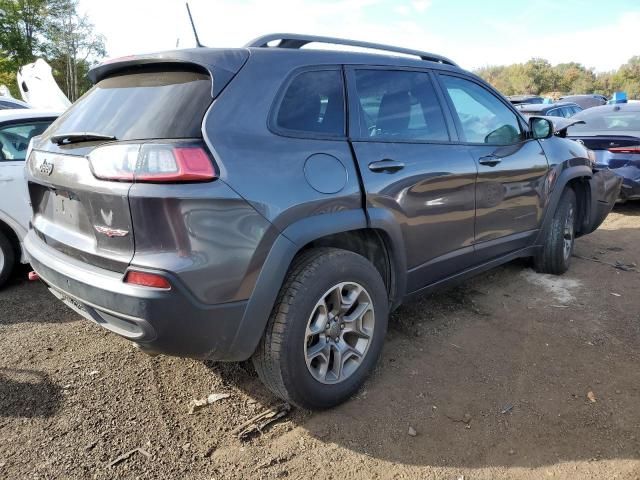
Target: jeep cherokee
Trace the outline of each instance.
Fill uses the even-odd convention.
[[[34,142],[27,164],[28,187],[33,208],[32,227],[24,241],[34,270],[54,294],[83,316],[132,341],[148,352],[222,361],[241,361],[251,358],[262,381],[277,395],[303,408],[326,408],[344,401],[361,386],[379,358],[390,312],[412,295],[448,285],[518,257],[532,257],[538,272],[561,274],[569,267],[575,238],[597,229],[614,204],[621,182],[611,171],[596,171],[589,150],[563,137],[568,119],[523,118],[510,102],[484,81],[441,56],[396,47],[324,37],[278,34],[262,37],[239,49],[200,48],[123,58],[100,65],[89,73],[95,85]],[[373,53],[304,49],[311,43],[340,44],[377,50]]]

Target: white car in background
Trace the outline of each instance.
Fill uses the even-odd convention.
[[[27,263],[22,247],[22,240],[26,234],[31,216],[31,209],[28,198],[27,187],[24,175],[24,164],[30,139],[44,132],[53,121],[58,117],[59,113],[30,109],[15,109],[11,110],[0,110],[0,288],[6,283],[17,262]]]
[[[52,74],[52,69],[48,63],[42,59],[38,59],[34,62],[23,66],[17,71],[17,82],[23,100],[30,106],[34,108],[59,111],[62,112],[72,104],[57,84]]]

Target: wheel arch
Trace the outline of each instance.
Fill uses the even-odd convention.
[[[581,227],[588,219],[588,213],[591,207],[591,190],[589,186],[589,182],[593,176],[593,171],[587,165],[575,165],[563,169],[557,174],[550,193],[549,198],[538,235],[536,245],[541,245],[544,236],[551,223],[564,189],[568,187],[574,189],[578,203]]]
[[[564,188],[570,187],[575,191],[577,206],[577,228],[576,235],[579,236],[586,228],[589,222],[592,198],[589,182],[590,178],[581,176],[573,178],[567,182]]]
[[[0,214],[0,230],[8,239],[12,245],[17,259],[24,259],[24,252],[22,246],[21,238],[18,232],[16,224],[9,219],[4,216]]]
[[[283,282],[295,257],[305,250],[316,247],[330,247],[341,248],[358,253],[369,259],[379,271],[387,287],[392,308],[398,305],[404,296],[406,281],[406,261],[404,261],[404,245],[398,243],[401,239],[399,227],[387,213],[375,212],[368,218],[363,209],[327,213],[302,219],[287,227],[275,241],[260,271],[237,333],[229,350],[233,356],[229,361],[239,361],[248,359],[254,352],[267,324]]]

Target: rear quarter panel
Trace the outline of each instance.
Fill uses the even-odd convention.
[[[282,136],[271,131],[268,127],[268,119],[273,102],[286,79],[300,67],[300,60],[278,51],[251,56],[246,65],[216,100],[205,121],[205,137],[221,170],[221,178],[281,232],[299,220],[313,216],[352,210],[362,211],[361,196],[357,173],[348,142],[344,139],[322,139]],[[317,153],[327,154],[336,158],[344,166],[345,185],[333,194],[322,193],[313,188],[305,177],[305,165],[308,158]],[[337,64],[327,63],[331,68]]]
[[[250,295],[261,267],[262,262],[277,234],[269,222],[222,181],[218,180],[209,183],[161,185],[139,183],[132,186],[129,193],[129,199],[136,243],[132,266],[139,268],[161,269],[174,273],[189,289],[199,301],[205,304],[215,304],[247,299]]]

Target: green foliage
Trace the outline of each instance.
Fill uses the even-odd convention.
[[[474,72],[490,83],[505,95],[524,94],[537,94],[553,96],[563,94],[598,93],[610,96],[616,91],[625,91],[630,98],[640,98],[640,56],[635,56],[617,70],[613,72],[595,73],[593,69],[589,69],[576,62],[565,63],[552,66],[544,59],[534,58],[523,64],[516,64],[505,66],[489,66],[478,69]]]
[[[16,98],[20,98],[20,95],[17,84],[16,71],[17,73],[17,67],[14,62],[9,59],[4,57],[0,57],[0,85],[5,85],[9,88],[12,95]]]
[[[73,101],[91,86],[85,75],[91,66],[106,55],[104,36],[94,33],[94,27],[87,16],[78,14],[78,0],[0,0],[0,83],[6,84],[15,96],[19,96],[16,81],[16,74],[19,67],[42,57],[52,66],[54,77],[67,96]]]
[[[624,91],[628,93],[629,98],[640,98],[640,56],[633,56],[626,64],[622,65],[618,71],[613,76],[613,84],[617,91]]]
[[[45,26],[47,15],[47,0],[0,0],[0,48],[4,55],[20,64],[31,63],[40,52],[44,41],[42,36]]]

